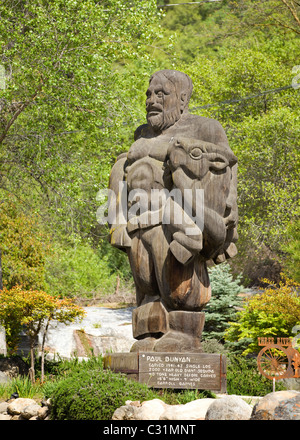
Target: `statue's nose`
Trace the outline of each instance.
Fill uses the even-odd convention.
[[[148,107],[154,104],[155,102],[155,95],[156,94],[152,93],[150,94],[149,94],[146,100],[146,106]]]

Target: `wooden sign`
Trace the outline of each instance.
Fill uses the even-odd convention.
[[[139,367],[139,382],[146,383],[149,387],[158,388],[191,389],[196,389],[226,392],[226,357],[219,354],[195,353],[152,353],[140,352],[138,361]]]

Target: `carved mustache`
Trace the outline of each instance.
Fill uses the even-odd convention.
[[[147,113],[156,112],[161,112],[163,111],[163,107],[161,105],[157,104],[158,105],[154,105],[148,104],[150,105],[146,105],[146,109]]]

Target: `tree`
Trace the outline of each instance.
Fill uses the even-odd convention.
[[[8,289],[20,284],[25,288],[41,289],[45,288],[45,266],[46,258],[50,251],[50,239],[46,232],[41,228],[40,221],[36,215],[24,212],[21,205],[14,196],[9,195],[0,203],[0,245],[2,249],[1,256],[1,265],[3,285]]]
[[[277,286],[269,280],[264,280],[268,287],[258,294],[251,297],[246,301],[245,306],[242,311],[238,312],[238,317],[237,322],[230,323],[230,327],[226,331],[225,339],[232,342],[248,340],[247,348],[242,353],[247,354],[252,352],[257,353],[261,349],[258,345],[258,337],[293,337],[292,331],[293,327],[300,323],[300,299],[297,293],[297,289],[299,289],[299,285],[291,280],[283,280]]]
[[[300,284],[300,222],[299,218],[290,222],[287,229],[287,239],[282,246],[282,250],[286,253],[283,259],[284,272],[288,275],[286,276],[293,279]]]
[[[34,350],[37,336],[43,330],[42,355],[42,381],[44,377],[44,345],[47,331],[51,320],[56,319],[60,322],[66,323],[73,322],[77,317],[81,319],[84,315],[84,311],[78,306],[74,304],[68,299],[59,299],[39,290],[25,290],[20,286],[16,286],[9,290],[4,288],[0,293],[0,322],[6,330],[7,339],[7,343],[10,353],[16,350],[20,335],[20,331],[24,325],[25,331],[30,341],[30,354],[31,360],[30,375],[33,382],[35,381],[35,370],[34,366],[35,362]]]
[[[147,49],[157,38],[157,19],[159,15],[154,0],[143,0],[130,4],[124,0],[108,0],[101,2],[94,0],[45,0],[31,1],[4,0],[0,6],[0,61],[6,72],[5,89],[0,90],[0,162],[1,188],[14,194],[25,195],[28,203],[44,217],[46,223],[53,225],[56,232],[63,229],[63,236],[77,234],[86,237],[95,226],[96,194],[98,189],[107,185],[109,171],[118,153],[128,146],[129,129],[124,128],[123,123],[133,121],[144,112],[143,106],[131,103],[131,98],[147,79],[153,66]]]
[[[268,29],[271,28],[276,28],[276,30],[292,31],[300,35],[300,6],[298,0],[258,0],[254,1],[248,0],[230,0],[228,3],[232,10],[236,15],[236,23],[239,22],[238,26],[245,30],[245,27],[251,28],[256,27]]]
[[[181,60],[188,64],[192,62],[198,58],[199,54],[210,54],[219,49],[224,43],[224,36],[232,34],[232,31],[227,22],[226,18],[231,9],[223,2],[200,3],[185,5],[185,0],[179,0],[175,2],[178,6],[164,8],[165,16],[162,20],[162,25],[167,33],[172,39],[176,54],[175,61],[177,64]],[[182,6],[178,5],[183,2]]]
[[[202,335],[204,339],[216,339],[221,342],[224,342],[224,335],[230,321],[234,321],[237,311],[237,307],[241,305],[241,298],[238,296],[243,290],[240,277],[234,280],[231,271],[229,264],[224,263],[209,269],[209,274],[212,292],[212,296],[208,304],[204,310],[205,314],[205,327]]]
[[[218,119],[226,130],[230,145],[238,159],[238,184],[239,230],[238,255],[233,262],[234,273],[243,272],[244,282],[258,283],[259,278],[266,276],[278,279],[282,257],[282,246],[288,238],[287,226],[298,216],[299,154],[298,144],[299,134],[299,92],[290,86],[293,74],[292,67],[296,61],[284,55],[296,42],[290,41],[280,44],[276,40],[273,47],[271,43],[262,43],[259,48],[253,46],[243,47],[243,42],[230,53],[226,50],[214,56],[201,55],[189,65],[180,65],[181,69],[190,75],[194,82],[195,91],[192,97],[191,109],[195,113]],[[285,88],[276,94],[276,89]],[[265,93],[273,89],[275,93]]]

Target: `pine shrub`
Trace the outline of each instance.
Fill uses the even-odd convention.
[[[203,339],[215,339],[220,342],[224,342],[224,337],[226,329],[229,327],[229,322],[236,321],[237,307],[241,306],[242,299],[238,295],[245,290],[241,283],[241,277],[234,279],[231,273],[231,269],[228,263],[223,263],[209,270],[209,275],[212,292],[211,298],[204,310],[205,314],[205,323],[204,330],[202,334]]]

